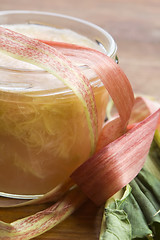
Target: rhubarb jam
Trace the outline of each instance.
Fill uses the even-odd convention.
[[[72,172],[82,163],[90,157],[91,145],[89,130],[84,109],[81,102],[73,92],[59,80],[54,76],[35,66],[12,58],[0,52],[0,151],[0,192],[7,194],[30,195],[44,194],[69,177]],[[72,43],[97,49],[104,52],[104,50],[98,43],[93,41],[86,37],[68,29],[59,29],[32,24],[25,24],[5,25],[1,25],[31,37],[43,40],[60,41],[68,43]],[[108,100],[108,94],[102,83],[91,69],[81,63],[78,66],[85,76],[90,79],[95,96],[98,118],[98,135],[100,132],[105,118],[106,108]]]

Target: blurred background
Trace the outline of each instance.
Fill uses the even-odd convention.
[[[0,0],[0,10],[36,10],[53,12],[65,14],[84,19],[92,22],[100,26],[109,32],[113,37],[117,43],[118,47],[118,54],[120,65],[123,69],[128,77],[136,93],[141,93],[154,96],[160,98],[159,88],[160,86],[160,1],[158,0],[90,0],[48,0],[42,1],[44,0]]]

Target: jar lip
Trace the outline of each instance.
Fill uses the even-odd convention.
[[[112,58],[115,57],[117,50],[117,46],[114,40],[110,34],[102,28],[97,25],[86,20],[85,20],[75,17],[67,15],[56,13],[42,11],[18,10],[8,10],[6,11],[0,11],[0,17],[10,15],[11,17],[12,13],[14,15],[23,14],[25,15],[30,14],[44,16],[57,17],[65,20],[73,21],[73,22],[82,24],[82,25],[90,27],[98,32],[105,38],[108,40],[109,46],[107,50],[106,55]],[[0,71],[2,71],[14,73],[18,72],[21,73],[28,75],[33,74],[49,74],[49,73],[42,69],[27,69],[13,68],[2,66],[0,66]],[[97,44],[100,44],[103,50],[104,49],[106,52],[105,48],[101,42],[97,41],[97,39],[96,38]],[[93,83],[98,81],[91,80],[91,84],[95,84]],[[65,92],[70,92],[70,89],[67,90],[69,91],[65,90]],[[64,88],[62,87],[60,90],[61,90]]]
[[[6,15],[17,14],[32,14],[53,16],[62,18],[70,20],[78,23],[78,22],[91,27],[101,33],[108,39],[109,43],[109,49],[107,52],[107,56],[112,57],[110,58],[114,57],[117,51],[117,46],[112,36],[106,31],[102,28],[95,24],[90,22],[89,21],[63,14],[55,13],[48,12],[42,11],[17,10],[9,10],[5,11],[0,11],[0,16]],[[10,68],[2,66],[0,66],[0,69],[11,71],[21,71],[27,73],[41,73],[46,72],[43,70],[39,70],[25,69]]]

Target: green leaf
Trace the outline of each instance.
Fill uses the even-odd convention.
[[[153,175],[144,168],[138,175],[130,184],[131,187],[127,187],[123,196],[120,200],[116,200],[108,205],[105,209],[105,214],[103,220],[103,228],[100,235],[100,240],[126,240],[130,239],[139,240],[144,240],[148,239],[153,240],[159,240],[160,232],[160,191],[159,193],[160,185],[160,181]]]
[[[134,179],[130,184],[132,188],[132,193],[135,198],[137,202],[140,207],[140,211],[141,210],[143,215],[146,220],[147,224],[150,224],[155,221],[160,221],[160,216],[156,215],[157,210],[155,209],[154,204],[152,199],[148,199],[146,195],[143,192],[138,185]]]
[[[128,217],[125,211],[120,209],[119,207],[127,198],[130,193],[131,189],[128,184],[125,192],[121,199],[122,200],[116,200],[110,203],[108,207],[107,206],[108,201],[106,204],[103,220],[102,225],[100,236],[100,240],[108,240],[106,239],[113,240],[130,240],[131,238],[131,225],[128,219]]]
[[[102,234],[100,239],[103,240],[107,239],[114,240],[130,240],[131,238],[131,226],[128,219],[127,214],[126,215],[125,211],[116,209],[106,208],[105,213],[106,211],[106,219],[107,223],[105,232]]]
[[[132,189],[130,194],[127,197],[120,205],[119,203],[119,209],[123,209],[126,213],[128,217],[129,221],[131,225],[132,233],[132,237],[129,239],[142,238],[143,238],[149,235],[152,235],[152,232],[148,226],[142,211],[133,194],[132,195],[133,190],[134,189]]]
[[[101,231],[100,236],[100,240],[109,240],[116,239],[121,240],[128,239],[129,227],[130,226],[132,234],[129,239],[140,240],[160,240],[160,149],[157,143],[154,138],[144,167],[133,181],[126,187],[123,197],[119,200],[115,200],[113,196],[106,204],[105,214],[103,218]],[[124,215],[128,221],[128,232],[125,231],[121,233],[124,222],[119,216],[118,218],[118,213]],[[117,215],[113,222],[113,217],[110,215],[112,214]],[[113,238],[115,232],[117,234],[115,238]],[[115,221],[117,227],[115,231]]]
[[[150,199],[149,195],[153,194],[152,195],[152,200],[153,198],[154,197],[158,202],[160,206],[160,182],[157,178],[144,168],[145,169],[142,169],[140,173],[138,175],[136,179],[136,181],[140,181],[139,185],[142,185],[141,190],[144,191],[145,191],[145,195],[148,194],[148,199],[149,197]]]
[[[148,158],[149,158],[145,165],[145,166],[148,170],[149,171],[154,175],[160,180],[160,148],[155,140],[156,139],[154,139],[151,145],[151,146]],[[152,166],[151,168],[151,164],[152,162]]]

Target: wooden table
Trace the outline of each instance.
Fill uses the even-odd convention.
[[[154,0],[87,0],[83,1],[69,0],[47,0],[43,1],[37,0],[15,0],[0,0],[0,10],[8,10],[12,9],[23,10],[35,10],[56,12],[74,16],[90,21],[100,26],[111,33],[118,45],[118,54],[121,66],[130,80],[131,83],[135,92],[154,96],[160,100],[160,17],[160,0]],[[81,239],[86,240],[97,240],[99,233],[103,208],[98,208],[88,200],[82,207],[66,220],[48,232],[34,239],[41,240],[53,239],[60,240],[77,240]],[[0,209],[0,219],[6,221],[12,221],[18,218],[26,216],[45,207],[46,206],[39,206],[35,209],[34,207],[28,207],[13,209]]]

